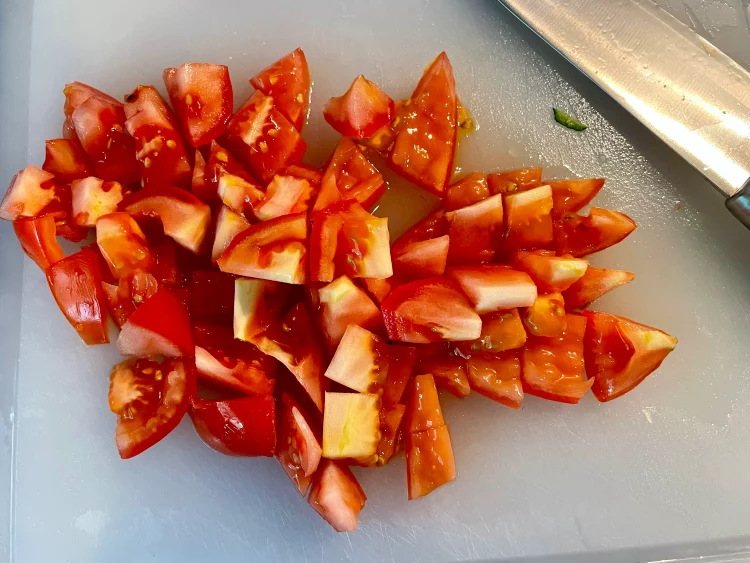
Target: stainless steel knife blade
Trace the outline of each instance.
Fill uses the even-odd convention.
[[[518,18],[610,95],[699,171],[727,198],[727,207],[750,229],[750,73],[695,32],[649,0],[499,0]]]

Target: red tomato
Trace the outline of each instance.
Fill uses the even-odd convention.
[[[532,168],[528,169],[519,169],[490,174],[487,177],[487,181],[489,190],[492,195],[501,194],[507,195],[537,187],[541,184],[542,168]]]
[[[194,148],[210,143],[224,132],[226,123],[232,113],[233,101],[233,90],[227,66],[203,63],[185,63],[177,68],[168,68],[164,70],[163,77],[170,99],[182,125],[182,132]]]
[[[592,391],[598,400],[604,402],[614,399],[626,393],[642,382],[648,375],[658,368],[669,353],[676,347],[677,339],[660,330],[640,324],[625,318],[598,312],[584,311],[587,322],[584,341],[584,351],[586,370],[593,382]]]
[[[401,424],[407,406],[400,404],[395,404],[388,407],[382,408],[380,412],[380,422],[381,438],[376,451],[376,459],[375,466],[382,466],[387,464],[396,452],[399,444],[401,434],[400,431]]]
[[[130,296],[130,290],[127,281],[124,281],[121,286],[106,282],[102,282],[102,287],[107,300],[109,313],[114,322],[118,328],[122,328],[130,314],[136,309]],[[121,296],[120,287],[126,289]]]
[[[267,187],[265,196],[261,202],[254,206],[254,214],[260,221],[266,221],[278,217],[307,211],[309,201],[313,194],[313,190],[308,181],[292,176],[276,174]]]
[[[259,186],[240,177],[222,170],[218,171],[217,193],[223,204],[237,213],[240,213],[252,218],[258,205],[262,202],[265,196],[263,191]]]
[[[35,166],[31,165],[17,173],[13,178],[0,204],[0,218],[12,221],[20,217],[34,217],[55,199],[56,191],[53,175]]]
[[[470,393],[469,381],[467,377],[467,362],[465,358],[446,353],[441,355],[435,356],[427,360],[420,362],[418,369],[420,373],[431,373],[437,387],[443,389],[460,398],[466,398]]]
[[[474,340],[480,337],[481,329],[481,319],[473,310],[455,282],[441,277],[419,280],[399,286],[385,299],[382,305],[383,316],[390,339],[403,342],[422,343],[441,341],[455,341]]]
[[[118,351],[123,355],[141,357],[160,355],[168,357],[193,356],[194,350],[189,313],[177,296],[169,289],[161,288],[151,297],[145,300],[128,319],[121,331],[117,341]]]
[[[490,194],[487,181],[481,172],[476,172],[465,177],[451,185],[446,190],[444,201],[444,206],[447,211],[452,211],[472,205],[488,198]]]
[[[486,266],[456,267],[447,269],[446,275],[456,281],[462,290],[473,304],[476,311],[481,314],[519,307],[525,307],[533,305],[537,295],[537,288],[531,279],[526,273],[513,270],[503,265],[490,265]]]
[[[442,194],[451,175],[456,142],[457,122],[457,99],[452,68],[447,56],[443,51],[432,63],[424,73],[412,96],[396,119],[400,120],[396,125],[396,138],[390,153],[389,162],[396,171],[426,189],[438,195]]]
[[[384,385],[382,398],[383,404],[387,407],[396,403],[400,403],[404,393],[413,375],[417,360],[417,349],[413,347],[396,345],[387,345],[388,355],[388,371]]]
[[[503,233],[503,196],[498,194],[466,207],[446,213],[446,217],[449,221],[450,246],[448,260],[452,264],[473,264],[490,262],[493,258],[495,253],[494,246]]]
[[[387,279],[376,279],[358,278],[357,282],[368,294],[377,305],[381,306],[385,298],[389,295],[393,288],[404,282],[399,277],[395,275]]]
[[[189,412],[198,435],[211,448],[226,455],[254,457],[258,456],[273,457],[275,453],[276,441],[275,410],[275,399],[271,396],[263,397],[246,397],[219,401],[193,400]]]
[[[66,118],[71,118],[75,110],[92,96],[102,99],[116,106],[123,106],[118,100],[99,90],[83,83],[77,82],[66,84],[63,92],[65,96],[64,111]]]
[[[206,171],[207,165],[204,156],[197,148],[194,155],[194,164],[191,182],[191,191],[200,199],[207,202],[211,200],[205,198],[204,195],[208,189],[208,179],[206,176]],[[215,194],[211,194],[215,197]]]
[[[243,216],[222,205],[216,215],[215,237],[211,253],[212,261],[216,263],[234,238],[251,227],[251,223]]]
[[[154,266],[154,260],[146,243],[144,234],[136,222],[129,214],[122,212],[116,212],[100,217],[96,222],[97,243],[102,256],[106,261],[113,276],[119,280],[131,276],[138,271],[148,271]]]
[[[545,295],[538,295],[535,303],[524,311],[523,316],[523,321],[530,335],[546,337],[560,337],[566,329],[567,324],[565,310],[565,304],[562,296],[559,292]]]
[[[187,280],[185,274],[181,269],[178,258],[179,247],[171,239],[165,238],[159,243],[152,245],[151,250],[155,262],[151,272],[159,284],[169,287],[175,288],[183,286]]]
[[[177,426],[186,412],[189,403],[195,393],[195,382],[192,366],[183,359],[169,359],[159,362],[149,359],[130,359],[115,365],[110,378],[109,401],[110,408],[118,417],[116,433],[116,443],[121,458],[126,459],[134,457],[160,441]]]
[[[273,98],[278,109],[300,132],[307,119],[310,90],[310,76],[307,62],[303,50],[299,48],[283,57],[253,77],[250,82],[254,88]]]
[[[604,178],[596,178],[592,179],[584,179],[553,181],[548,182],[552,190],[553,204],[553,213],[558,216],[567,213],[575,213],[590,203],[602,188],[605,182]]]
[[[222,271],[239,275],[293,284],[305,284],[307,276],[307,217],[305,212],[283,216],[255,225],[236,236],[218,260],[219,267]]]
[[[320,430],[313,419],[304,411],[303,407],[285,392],[281,397],[281,411],[278,417],[278,424],[276,456],[283,468],[292,480],[302,496],[306,494],[315,473],[321,461],[322,453]]]
[[[24,218],[13,220],[13,228],[24,252],[44,271],[51,265],[66,257],[56,238],[56,230],[54,217],[50,215],[45,215],[37,218]]]
[[[408,280],[444,275],[449,253],[450,238],[448,234],[443,236],[423,241],[415,242],[398,246],[398,253],[392,250],[393,269],[396,274]]]
[[[459,343],[459,348],[466,356],[476,352],[496,353],[522,347],[528,338],[517,308],[510,309],[488,314],[482,317],[482,331],[479,339],[469,343]]]
[[[357,201],[366,209],[371,208],[383,193],[386,187],[383,177],[377,169],[372,165],[358,146],[349,137],[343,137],[338,144],[323,174],[321,181],[322,189],[313,209],[318,211],[337,201],[353,199]],[[336,192],[325,193],[325,189],[330,191],[335,183]]]
[[[530,336],[521,354],[523,388],[526,393],[547,399],[565,403],[576,404],[594,383],[593,379],[586,380],[584,374],[584,351],[583,340],[586,327],[586,319],[578,315],[566,315],[566,329],[561,337],[551,338]]]
[[[99,217],[115,212],[123,197],[123,188],[118,182],[105,182],[93,176],[79,180],[73,181],[71,185],[71,210],[74,223],[79,226],[94,227]]]
[[[471,389],[497,402],[514,409],[520,408],[524,395],[521,380],[521,367],[517,351],[489,355],[481,354],[472,356],[468,361],[468,378]]]
[[[194,253],[198,253],[210,226],[211,220],[211,208],[188,191],[169,186],[147,188],[129,195],[122,201],[122,207],[133,216],[140,216],[159,217],[163,225],[164,233],[180,245]]]
[[[623,240],[636,228],[636,223],[625,214],[614,211],[598,208],[591,208],[588,218],[575,214],[566,214],[556,221],[554,227],[555,233],[554,237],[559,254],[570,254],[576,257],[588,255],[605,249]]]
[[[318,308],[318,320],[322,331],[330,350],[335,350],[348,326],[352,324],[368,329],[376,328],[382,325],[382,317],[378,308],[362,289],[358,288],[348,277],[342,276],[329,284],[317,290],[319,303]]]
[[[89,176],[93,175],[93,166],[83,149],[80,143],[77,139],[54,139],[45,141],[45,148],[46,154],[44,163],[42,169],[54,175],[59,182],[66,183]]]
[[[376,84],[366,79],[363,75],[359,75],[352,83],[348,90],[342,97],[331,97],[323,110],[324,119],[338,132],[345,137],[353,137],[359,139],[371,137],[380,128],[389,124],[395,111],[394,101],[382,91]]]
[[[294,286],[266,280],[239,278],[234,282],[234,312],[233,321],[234,335],[236,339],[252,342],[255,337],[269,328],[291,305],[288,300]]]
[[[391,247],[394,254],[400,254],[406,246],[412,243],[438,238],[449,234],[449,222],[441,208],[431,213],[414,225],[396,240]]]
[[[284,170],[284,175],[291,176],[301,179],[304,179],[308,181],[314,192],[317,192],[320,188],[322,177],[321,171],[311,166],[302,164],[295,164],[288,167]]]
[[[82,146],[94,165],[95,175],[103,180],[120,182],[125,185],[135,182],[141,179],[136,158],[135,141],[125,130],[126,115],[122,105],[97,96],[91,96],[74,110],[70,118]]]
[[[436,384],[432,374],[426,374],[413,377],[407,403],[407,409],[403,426],[404,432],[413,433],[436,428],[445,425]]]
[[[443,425],[438,427],[407,435],[405,448],[407,467],[408,495],[409,501],[425,496],[439,487],[455,479],[456,475],[455,462],[448,427]]]
[[[106,323],[107,313],[107,302],[102,289],[102,280],[97,257],[93,252],[84,249],[54,263],[46,271],[47,279],[54,298],[60,309],[85,343],[91,345],[109,342]]]
[[[227,131],[223,138],[226,145],[255,175],[265,182],[270,181],[273,176],[291,165],[298,163],[304,154],[306,145],[295,128],[276,107],[274,98],[265,95],[257,90],[237,111],[228,122]]]
[[[337,532],[347,532],[357,530],[359,513],[364,508],[367,498],[359,483],[347,466],[340,462],[327,459],[323,459],[311,488],[308,502]]]
[[[191,274],[190,291],[190,311],[191,317],[207,317],[225,321],[231,321],[233,317],[235,281],[235,276],[223,272],[194,270]]]
[[[553,202],[551,188],[547,185],[504,196],[504,200],[507,214],[507,226],[506,237],[502,245],[504,249],[510,251],[515,250],[539,248],[547,248],[551,246],[553,241],[553,226],[551,213]]]
[[[586,260],[578,259],[568,256],[555,257],[553,252],[543,251],[534,252],[517,252],[512,257],[512,262],[515,268],[529,274],[540,292],[551,293],[564,291],[584,275],[589,264]]]
[[[196,187],[193,187],[193,191],[199,199],[208,203],[213,203],[219,201],[218,187],[220,180],[226,175],[240,178],[249,184],[258,187],[258,190],[262,192],[258,180],[245,170],[240,162],[231,155],[232,154],[215,141],[210,144],[210,152],[203,175],[203,182]]]
[[[563,294],[564,299],[567,307],[573,309],[582,309],[588,306],[592,302],[607,293],[631,281],[635,278],[634,274],[626,271],[595,268],[589,266],[583,276],[566,290]]]

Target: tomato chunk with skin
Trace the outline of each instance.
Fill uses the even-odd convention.
[[[466,294],[478,313],[483,314],[500,310],[531,306],[537,298],[537,287],[526,273],[517,271],[503,265],[491,265],[489,266],[457,267],[447,269],[446,274],[458,283],[462,291]]]
[[[67,183],[93,175],[93,166],[78,140],[74,139],[54,139],[45,141],[45,159],[42,169],[54,175],[58,182]]]
[[[542,168],[530,168],[528,169],[518,169],[497,173],[492,173],[487,176],[487,181],[490,193],[493,195],[500,194],[506,195],[524,191],[537,187],[541,184],[542,172]]]
[[[598,208],[591,208],[588,217],[575,214],[565,214],[559,219],[555,221],[555,243],[560,254],[570,254],[576,257],[585,256],[605,249],[623,240],[636,228],[636,223],[625,214],[614,211]]]
[[[464,398],[468,396],[471,391],[467,374],[467,362],[465,358],[446,353],[431,358],[425,361],[420,362],[418,370],[423,373],[429,373],[433,376],[436,386],[449,392],[459,398]]]
[[[603,178],[595,178],[591,179],[583,179],[552,181],[548,182],[552,190],[553,204],[553,214],[558,215],[577,212],[590,203],[598,193],[604,185],[605,181]]]
[[[375,466],[382,466],[387,464],[395,454],[399,445],[401,424],[407,406],[400,404],[395,404],[388,407],[382,408],[380,412],[380,420],[381,438],[376,450],[376,459],[374,463]]]
[[[258,186],[241,177],[222,170],[217,172],[218,179],[217,184],[217,193],[223,204],[237,213],[241,213],[248,217],[256,216],[256,207],[263,201],[265,194],[263,190]]]
[[[102,278],[97,257],[92,251],[83,249],[50,265],[46,272],[47,280],[55,300],[68,321],[75,329],[83,341],[88,345],[109,343],[106,324],[107,314],[107,302],[102,287]]]
[[[113,276],[118,279],[126,278],[139,271],[149,271],[154,265],[153,257],[146,243],[145,235],[136,222],[128,213],[116,212],[100,217],[97,221],[96,226],[97,244]]]
[[[337,201],[353,199],[357,201],[366,209],[371,208],[384,192],[386,187],[382,174],[372,165],[359,147],[349,137],[343,137],[339,142],[321,178],[321,192],[314,206],[314,210],[318,211]],[[337,193],[325,194],[323,190],[332,190],[335,183]]]
[[[363,290],[359,288],[346,276],[342,276],[329,284],[317,290],[319,301],[319,313],[318,318],[322,331],[330,349],[333,350],[337,347],[349,325],[357,325],[365,329],[372,329],[382,325],[382,318],[379,309]]]
[[[447,56],[443,51],[432,63],[423,75],[404,110],[396,127],[396,137],[389,156],[389,162],[396,171],[418,185],[437,195],[442,195],[452,172],[457,130],[457,106],[458,102],[452,68]]]
[[[493,258],[495,253],[495,241],[503,234],[503,195],[496,195],[466,207],[445,214],[450,223],[449,231],[450,241],[448,260],[451,264],[489,263]]]
[[[115,285],[107,282],[103,282],[102,287],[107,300],[109,313],[113,321],[118,328],[122,328],[130,314],[136,309],[134,305],[128,291],[128,295],[121,295],[119,289],[119,285]]]
[[[347,328],[338,345],[329,365],[324,374],[328,378],[361,393],[376,393],[382,386],[387,376],[389,356],[383,342],[375,335],[365,329],[354,324],[350,324]]]
[[[274,457],[276,444],[275,401],[272,396],[264,397],[247,397],[218,401],[194,400],[190,406],[189,413],[198,434],[209,447],[226,455],[255,457],[259,456]]]
[[[407,404],[407,409],[403,425],[404,432],[413,433],[435,428],[445,425],[436,384],[432,374],[424,374],[413,377]]]
[[[292,284],[305,284],[307,276],[307,254],[308,238],[306,213],[301,213],[283,216],[255,225],[239,234],[230,244],[218,260],[219,267],[222,271],[247,277],[251,277]]]
[[[423,241],[441,237],[448,234],[450,225],[444,210],[437,209],[415,224],[395,241],[392,246],[392,254],[399,254],[403,252],[405,247],[411,243]]]
[[[441,486],[455,479],[456,475],[455,462],[449,433],[447,425],[437,427],[407,435],[405,449],[407,466],[408,496],[409,500],[414,500],[425,496]]]
[[[471,389],[492,400],[514,409],[520,408],[524,395],[521,379],[521,366],[517,350],[496,354],[481,354],[472,356],[468,361],[468,378]]]
[[[551,337],[556,337],[561,336],[566,329],[567,320],[566,319],[564,299],[560,293],[551,293],[553,294],[538,295],[535,303],[524,311],[523,316],[523,321],[529,334],[536,336]]]
[[[414,372],[417,361],[417,350],[415,347],[396,345],[386,345],[388,356],[388,372],[384,383],[382,399],[386,407],[393,404],[400,403]]]
[[[278,416],[278,422],[276,456],[283,468],[295,485],[302,496],[306,495],[308,489],[321,461],[322,454],[321,433],[314,420],[303,408],[300,404],[289,395],[285,393],[281,397],[281,409]]]
[[[553,200],[550,185],[544,185],[524,191],[504,196],[506,212],[506,235],[502,247],[507,251],[551,247],[553,242],[553,230],[552,213]]]
[[[117,207],[123,198],[123,188],[118,182],[106,182],[94,177],[90,177],[73,181],[71,185],[72,205],[72,214],[74,222],[79,226],[94,227],[98,219],[103,216],[117,211]]]
[[[527,334],[517,308],[513,308],[488,314],[482,317],[482,330],[479,340],[467,343],[459,343],[459,347],[466,356],[476,352],[497,353],[522,347],[527,339]]]
[[[521,354],[523,387],[525,392],[542,398],[565,403],[577,404],[594,383],[594,378],[584,379],[584,348],[583,341],[586,328],[586,318],[578,315],[566,315],[566,330],[561,337],[550,338],[530,336]]]
[[[173,106],[182,126],[181,130],[192,146],[197,147],[210,143],[224,132],[226,123],[232,113],[233,103],[233,90],[227,66],[204,63],[185,63],[177,68],[166,68],[163,73],[163,79]]]
[[[267,356],[257,351],[253,360],[248,359],[246,355],[240,358],[226,354],[232,353],[216,348],[206,348],[196,345],[194,353],[197,374],[207,381],[253,396],[266,396],[273,393],[274,385],[273,379],[269,379],[268,374],[264,368]]]
[[[399,286],[383,301],[382,308],[385,325],[390,339],[410,343],[423,343],[441,341],[461,341],[478,339],[481,333],[481,320],[459,289],[458,284],[446,278],[438,277],[419,280]]]
[[[491,196],[485,176],[480,172],[476,172],[465,177],[449,186],[446,190],[444,201],[444,207],[446,211],[454,211],[480,202]]]
[[[145,357],[159,355],[168,357],[193,356],[194,348],[188,311],[177,296],[169,289],[161,288],[151,297],[145,300],[128,319],[121,331],[117,341],[118,352],[126,356]]]
[[[0,204],[0,218],[12,221],[20,217],[35,217],[48,205],[52,202],[56,194],[53,175],[35,166],[31,165],[17,173],[13,178]]]
[[[394,272],[405,279],[410,280],[439,276],[444,274],[449,255],[451,240],[449,234],[444,236],[424,241],[415,242],[400,246],[397,254],[392,251],[392,261]]]
[[[223,204],[216,215],[216,223],[214,239],[211,253],[212,261],[216,263],[223,253],[230,244],[234,238],[251,227],[251,223],[242,215],[233,211]]]
[[[302,49],[299,48],[283,57],[253,77],[250,82],[256,89],[275,99],[279,110],[294,126],[300,132],[307,118],[310,90],[310,75],[306,58]]]
[[[34,218],[21,218],[13,221],[14,231],[25,254],[30,258],[44,271],[51,265],[65,258],[65,254],[56,239],[55,219],[50,214]]]
[[[586,371],[593,380],[592,390],[597,399],[602,402],[609,401],[621,396],[640,384],[646,377],[659,367],[668,354],[676,347],[677,339],[662,331],[630,320],[623,317],[585,310],[584,315],[587,321],[584,343],[584,351]]]
[[[309,201],[312,195],[312,188],[307,180],[285,175],[276,174],[267,187],[264,198],[255,206],[255,216],[263,222],[281,216],[303,212],[307,210]]]
[[[627,271],[589,267],[584,275],[563,292],[563,296],[567,307],[573,309],[581,309],[586,307],[592,302],[609,292],[619,287],[632,281],[636,276],[632,273]]]
[[[367,498],[359,483],[354,476],[349,468],[341,462],[323,459],[310,491],[308,502],[337,532],[357,531],[359,514],[365,505]]]
[[[568,256],[554,256],[554,253],[540,252],[517,252],[512,257],[512,262],[515,268],[527,272],[541,292],[550,293],[565,291],[586,273],[588,266],[588,262],[582,259],[578,259]]]
[[[195,393],[195,380],[192,365],[185,359],[167,359],[162,362],[158,362],[151,359],[130,359],[115,365],[110,376],[109,403],[110,409],[118,416],[116,432],[116,443],[121,459],[127,459],[136,456],[160,441],[170,433],[179,423],[187,411],[188,406]]]
[[[250,342],[258,335],[269,328],[277,319],[287,303],[290,286],[276,282],[265,280],[238,278],[234,281],[234,314],[233,318],[234,338]]]
[[[371,137],[380,128],[389,124],[395,111],[395,102],[375,84],[360,74],[352,83],[347,91],[343,96],[330,98],[328,102],[323,109],[323,115],[326,121],[338,132],[343,136],[361,139]]]

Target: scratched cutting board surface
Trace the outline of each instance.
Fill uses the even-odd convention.
[[[28,260],[23,260],[19,352],[13,429],[11,543],[2,542],[7,561],[213,561],[505,561],[523,557],[548,561],[634,561],[742,550],[750,543],[750,351],[750,235],[724,211],[722,201],[702,179],[492,1],[333,2],[202,2],[187,0],[110,2],[35,0],[31,25],[28,155],[32,162],[42,162],[44,139],[59,136],[64,83],[79,79],[120,97],[140,83],[161,85],[161,69],[195,59],[229,65],[239,103],[251,92],[247,79],[267,64],[299,45],[306,51],[314,82],[311,117],[303,136],[313,145],[307,160],[320,165],[337,140],[319,115],[326,98],[343,92],[353,77],[362,72],[396,98],[408,95],[428,62],[445,49],[454,66],[459,96],[481,127],[461,145],[457,164],[466,172],[542,164],[548,177],[605,176],[608,181],[596,204],[626,212],[640,224],[625,243],[592,258],[593,264],[635,271],[636,281],[602,300],[595,307],[657,326],[677,336],[681,343],[657,373],[624,398],[603,406],[589,396],[576,407],[528,398],[518,413],[475,395],[463,401],[443,398],[455,452],[459,479],[420,501],[407,502],[403,457],[381,470],[356,470],[368,497],[358,533],[336,534],[302,501],[275,460],[225,458],[202,445],[187,420],[162,443],[132,461],[119,461],[114,444],[114,417],[107,408],[108,372],[119,358],[113,346],[86,348],[56,309],[42,273]],[[391,232],[399,234],[433,202],[389,175],[393,183],[378,212],[391,216]],[[568,108],[591,128],[575,134],[552,122],[551,107]],[[19,301],[7,288],[21,285],[4,278],[3,309]],[[17,337],[18,326],[0,321],[1,334]],[[2,230],[4,250],[9,253],[10,230]]]

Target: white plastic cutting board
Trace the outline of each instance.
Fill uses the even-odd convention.
[[[113,347],[85,348],[57,310],[40,270],[24,259],[21,295],[14,242],[7,226],[2,231],[4,270],[0,272],[0,335],[5,356],[0,358],[3,389],[15,389],[11,432],[3,431],[3,468],[11,473],[10,536],[0,535],[1,558],[18,563],[45,561],[189,561],[507,561],[526,556],[535,561],[640,561],[747,550],[750,538],[750,235],[723,208],[721,198],[667,149],[492,1],[240,1],[156,0],[119,2],[35,0],[22,41],[31,41],[27,157],[40,164],[45,139],[60,135],[64,83],[79,79],[120,97],[141,82],[161,85],[161,69],[195,59],[229,65],[238,102],[251,92],[247,79],[264,66],[299,45],[305,49],[314,79],[312,114],[304,135],[313,147],[309,161],[320,164],[337,139],[319,116],[325,99],[343,92],[353,77],[362,72],[396,98],[409,94],[425,66],[443,49],[453,61],[460,99],[472,112],[481,129],[462,144],[458,162],[466,172],[543,164],[549,177],[604,176],[609,180],[597,203],[629,213],[640,228],[624,243],[594,258],[592,263],[635,271],[636,281],[597,303],[598,308],[665,329],[681,340],[662,368],[635,391],[611,404],[600,405],[590,396],[576,407],[528,398],[518,413],[475,395],[464,401],[443,400],[457,459],[458,479],[422,500],[407,503],[403,458],[382,469],[356,471],[369,498],[357,533],[336,534],[302,501],[275,460],[226,458],[201,445],[188,420],[159,445],[131,461],[120,461],[113,442],[114,418],[107,406],[108,372],[118,357]],[[396,234],[429,203],[419,193],[391,191],[383,204]],[[552,106],[570,110],[591,127],[584,133],[570,132],[551,121]],[[27,132],[21,103],[17,116],[5,106],[6,122],[23,140]],[[12,80],[7,37],[3,49],[5,92]],[[17,380],[12,380],[19,332],[15,319],[21,304]],[[11,180],[6,165],[0,184]]]

